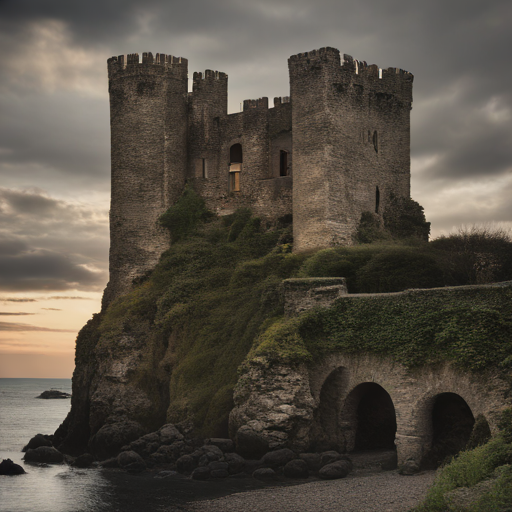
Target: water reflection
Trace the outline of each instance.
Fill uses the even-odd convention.
[[[3,510],[14,512],[96,512],[112,510],[112,499],[113,494],[111,484],[102,478],[101,472],[96,469],[75,469],[64,464],[52,465],[24,464],[19,453],[5,453],[1,454],[5,458],[11,458],[14,462],[23,466],[27,474],[13,477],[1,477],[0,492],[0,507],[9,506]]]

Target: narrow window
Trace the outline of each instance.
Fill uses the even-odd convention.
[[[288,176],[288,152],[281,149],[280,154],[280,176]]]
[[[240,192],[240,176],[242,169],[243,156],[242,155],[242,148],[241,144],[234,144],[230,149],[229,181],[229,190],[232,192]]]
[[[374,131],[373,136],[373,143],[375,151],[378,152],[378,138],[377,131]]]
[[[378,185],[376,188],[375,197],[375,213],[379,214],[380,198],[380,193]]]
[[[204,178],[208,178],[207,171],[207,166],[206,159],[204,158],[202,158],[202,177]]]

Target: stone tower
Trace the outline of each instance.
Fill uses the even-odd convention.
[[[290,97],[274,98],[274,108],[269,108],[268,97],[243,101],[243,111],[227,114],[228,76],[222,72],[209,70],[194,73],[192,91],[188,92],[187,60],[162,54],[144,53],[141,62],[137,53],[108,59],[111,126],[111,162],[112,166],[110,280],[104,295],[104,304],[127,292],[134,281],[153,269],[170,242],[169,234],[158,223],[159,216],[178,199],[186,181],[204,199],[208,208],[220,215],[227,215],[242,207],[250,208],[269,228],[293,220],[294,250],[298,251],[350,244],[363,212],[373,212],[380,221],[390,195],[410,197],[410,116],[413,75],[398,68],[379,69],[345,55],[342,63],[338,49],[323,48],[289,58]]]
[[[111,298],[121,295],[129,289],[133,280],[154,267],[163,251],[169,246],[169,234],[157,224],[158,217],[177,199],[184,185],[187,165],[187,83],[188,77],[187,60],[163,54],[144,53],[141,63],[138,54],[114,57],[108,60],[111,132],[110,280],[103,299],[108,303]]]
[[[341,65],[339,51],[333,48],[322,49],[289,57],[289,67],[292,111],[292,132],[294,171],[293,188],[293,215],[294,249],[298,251],[337,245],[348,245],[364,211],[382,214],[390,193],[408,198],[410,194],[410,117],[413,75],[400,69],[392,68],[380,70],[376,65],[367,66],[365,62],[359,62],[346,55]]]

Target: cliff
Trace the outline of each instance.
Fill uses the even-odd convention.
[[[61,450],[74,455],[89,451],[101,460],[117,453],[123,445],[167,423],[189,424],[196,437],[227,437],[229,416],[234,407],[234,390],[239,413],[231,418],[232,437],[241,425],[236,422],[242,417],[252,420],[245,404],[252,394],[242,387],[252,381],[253,390],[272,388],[282,374],[284,383],[292,373],[305,374],[324,357],[334,354],[386,356],[405,369],[447,363],[469,374],[501,369],[510,373],[511,287],[445,289],[413,293],[358,297],[347,295],[338,299],[333,307],[285,319],[282,280],[292,278],[347,276],[349,292],[368,291],[390,292],[399,289],[440,286],[448,274],[442,265],[446,258],[435,257],[428,245],[373,245],[338,248],[310,253],[292,254],[289,225],[270,232],[245,209],[220,219],[196,217],[167,250],[154,270],[135,283],[131,292],[114,301],[83,328],[77,339],[71,413],[55,434]],[[313,411],[309,387],[299,401]],[[382,262],[386,263],[387,281],[381,278]],[[288,416],[292,435],[296,417]],[[393,271],[402,279],[392,279]]]

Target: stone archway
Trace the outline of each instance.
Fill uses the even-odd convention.
[[[465,448],[470,438],[475,420],[472,411],[466,402],[459,394],[449,392],[439,394],[432,398],[430,405],[431,409],[430,415],[431,443],[429,448],[422,461],[422,466],[431,469],[437,468],[444,460],[456,454]]]
[[[382,386],[372,382],[366,382],[358,385],[347,396],[341,415],[344,425],[347,452],[389,449],[395,449],[395,438],[397,426],[394,404],[390,396]]]

